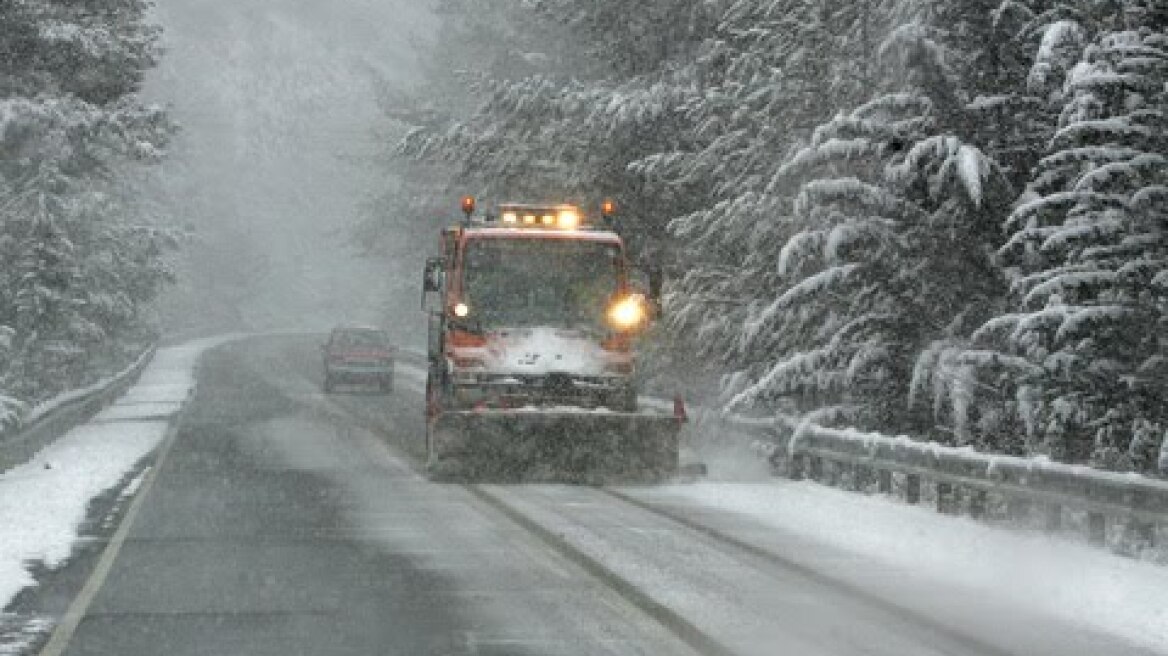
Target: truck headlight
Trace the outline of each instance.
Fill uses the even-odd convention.
[[[607,314],[609,322],[616,328],[622,330],[630,330],[642,324],[647,315],[643,297],[638,294],[622,297],[610,307]]]

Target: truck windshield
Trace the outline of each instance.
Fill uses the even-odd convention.
[[[466,246],[464,265],[464,286],[473,315],[483,329],[540,325],[580,329],[601,328],[607,302],[618,289],[621,257],[620,251],[616,244],[574,239],[522,238],[507,239],[471,239]]]

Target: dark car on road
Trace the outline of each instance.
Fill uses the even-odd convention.
[[[322,346],[324,361],[324,392],[333,392],[338,384],[375,384],[384,392],[392,392],[394,372],[394,348],[391,344],[387,333],[379,328],[363,326],[339,326],[332,331],[327,342]]]

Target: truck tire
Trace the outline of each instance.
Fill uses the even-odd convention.
[[[387,376],[382,377],[379,382],[379,388],[382,393],[388,394],[392,393],[394,385],[394,379],[392,374]]]
[[[332,375],[326,371],[323,385],[323,389],[326,394],[332,394],[335,390],[335,383],[334,379]]]
[[[635,388],[630,387],[611,394],[607,404],[611,410],[619,412],[636,412],[638,408],[638,394]]]
[[[433,431],[432,422],[428,419],[426,423],[425,438],[425,457],[427,468],[434,457],[433,442]]]

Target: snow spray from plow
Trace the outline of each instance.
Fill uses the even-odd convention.
[[[490,410],[447,412],[431,420],[428,438],[428,474],[435,480],[458,481],[549,481],[594,484],[622,482],[645,483],[665,481],[678,474],[680,419],[666,415],[591,411],[568,408],[548,410]]]

